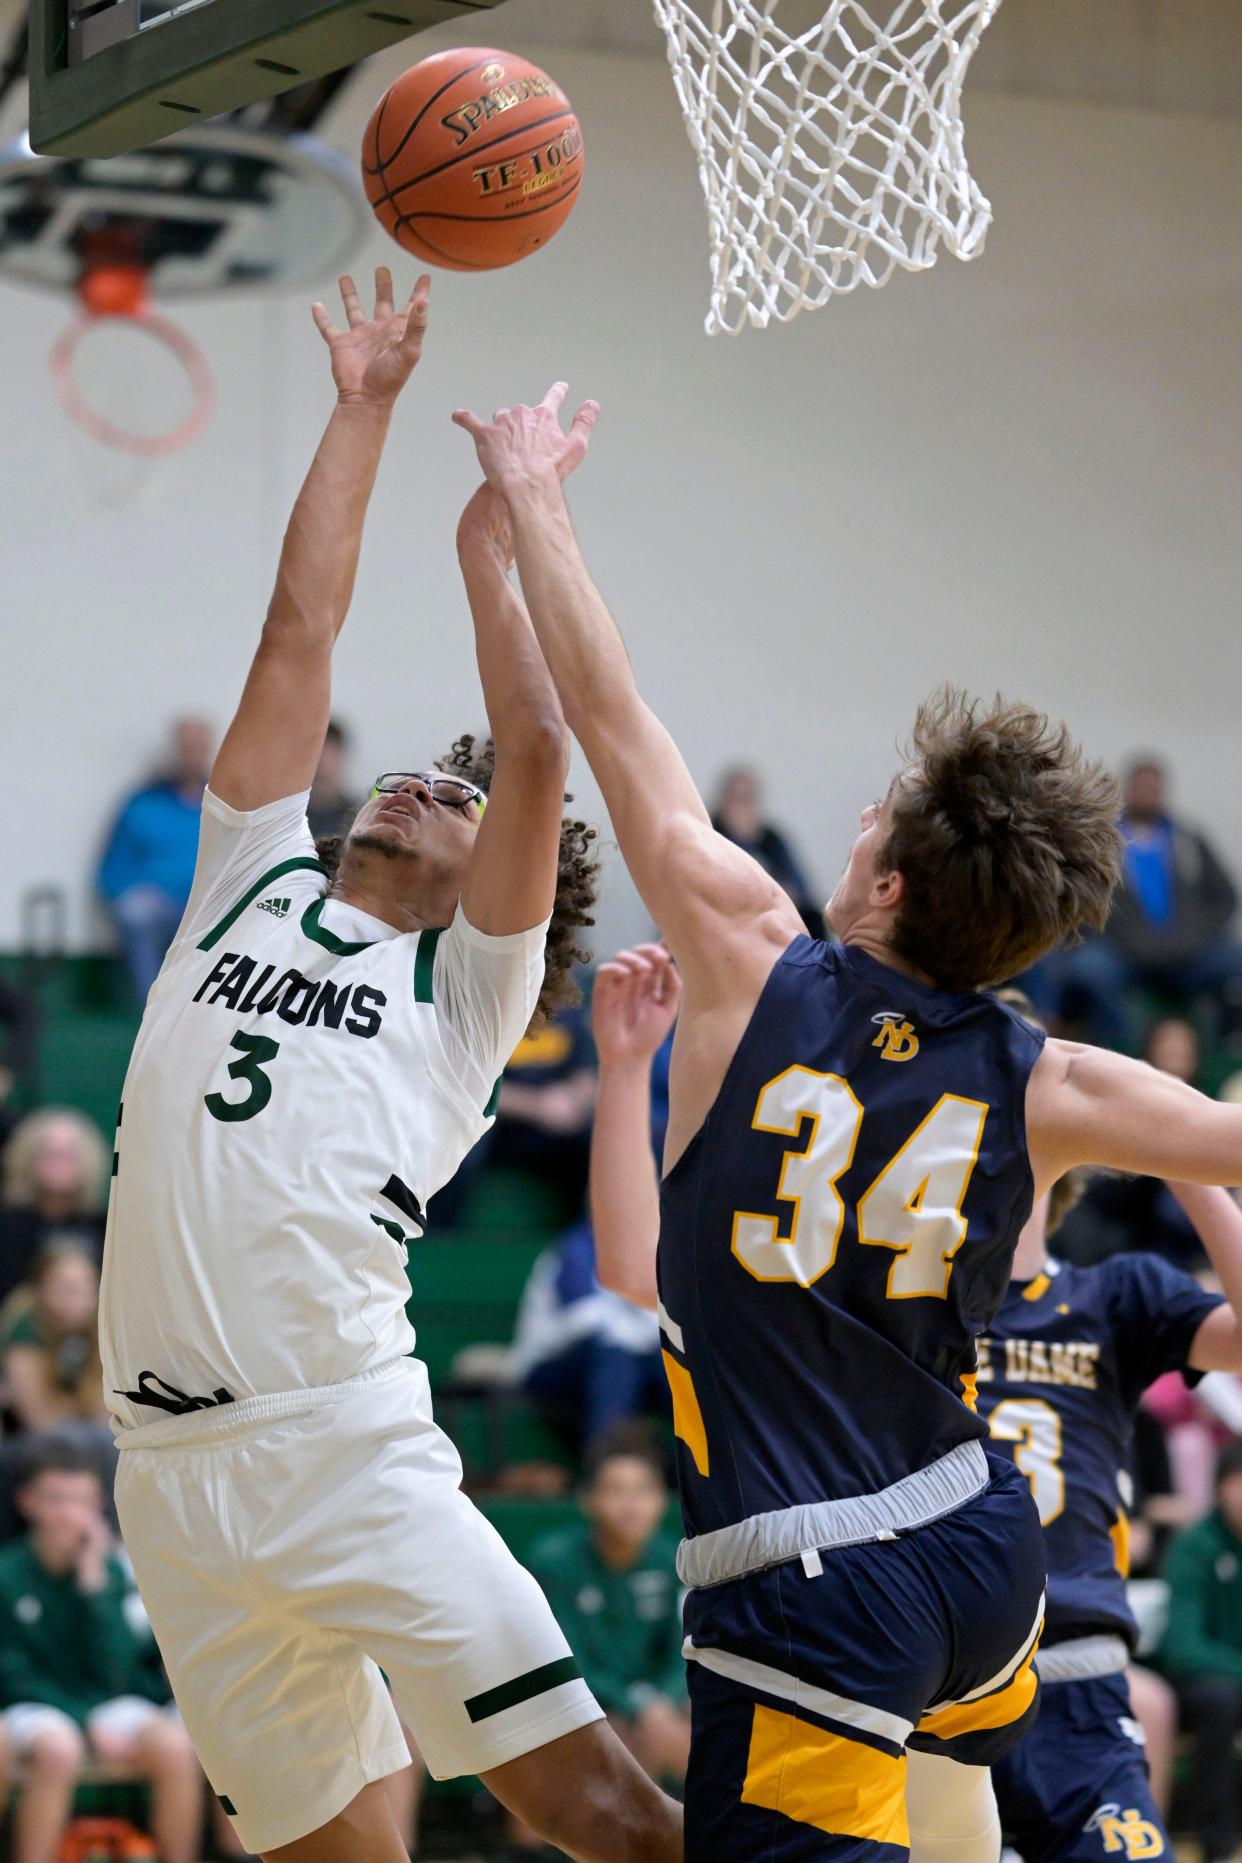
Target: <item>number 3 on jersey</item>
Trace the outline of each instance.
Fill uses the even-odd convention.
[[[279,1050],[279,1043],[268,1037],[237,1032],[229,1046],[239,1051],[241,1058],[229,1063],[227,1071],[231,1079],[246,1081],[246,1096],[239,1100],[227,1100],[219,1091],[205,1095],[204,1103],[211,1116],[223,1122],[237,1122],[251,1119],[263,1110],[271,1099],[272,1083],[264,1068],[274,1060]]]
[[[804,1119],[812,1122],[806,1148],[784,1154],[776,1196],[794,1207],[788,1235],[782,1235],[777,1218],[749,1212],[734,1213],[732,1251],[755,1279],[811,1285],[833,1266],[847,1212],[837,1185],[852,1163],[865,1111],[845,1079],[795,1065],[765,1084],[758,1097],[753,1128],[798,1138]],[[894,1251],[887,1287],[888,1298],[946,1297],[955,1254],[967,1234],[961,1208],[979,1151],[988,1110],[984,1103],[945,1093],[857,1202],[858,1241]]]

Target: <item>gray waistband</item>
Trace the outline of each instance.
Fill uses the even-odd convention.
[[[808,1504],[753,1516],[732,1526],[682,1541],[676,1565],[681,1582],[691,1589],[717,1585],[811,1552],[884,1538],[925,1525],[969,1501],[986,1486],[990,1474],[982,1443],[974,1439],[963,1443],[931,1465],[874,1494]]]
[[[1130,1656],[1125,1642],[1120,1636],[1101,1634],[1067,1641],[1037,1652],[1035,1667],[1042,1684],[1099,1678],[1126,1671]]]

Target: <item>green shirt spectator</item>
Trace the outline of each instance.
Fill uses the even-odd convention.
[[[92,1462],[73,1442],[50,1434],[32,1443],[16,1499],[30,1529],[26,1538],[0,1548],[0,1728],[7,1751],[22,1764],[22,1790],[14,1817],[14,1855],[29,1862],[58,1856],[71,1820],[75,1785],[91,1759],[118,1767],[151,1786],[151,1830],[164,1863],[192,1863],[200,1854],[205,1785],[186,1732],[170,1706],[155,1643],[128,1567],[113,1539],[104,1510],[102,1486]]]
[[[585,1521],[549,1535],[533,1547],[529,1563],[544,1590],[594,1695],[607,1713],[633,1719],[657,1696],[682,1704],[686,1699],[679,1589],[675,1571],[676,1539],[660,1531],[643,1546],[632,1564],[614,1566],[605,1558],[591,1525]]]
[[[582,1498],[585,1521],[548,1536],[531,1550],[529,1566],[541,1583],[591,1690],[635,1755],[654,1777],[684,1777],[689,1751],[689,1717],[682,1644],[680,1589],[675,1570],[676,1540],[662,1528],[669,1498],[662,1467],[644,1438],[634,1447],[628,1433],[618,1432],[589,1462]]]
[[[1182,1725],[1193,1737],[1193,1771],[1190,1796],[1193,1827],[1206,1863],[1234,1857],[1242,1830],[1233,1760],[1234,1737],[1242,1730],[1242,1442],[1233,1441],[1222,1450],[1216,1469],[1216,1510],[1172,1540],[1164,1568],[1169,1586],[1169,1617],[1159,1656],[1176,1689]]]
[[[33,1703],[57,1707],[83,1728],[97,1708],[116,1698],[134,1696],[163,1703],[168,1697],[135,1587],[123,1563],[113,1552],[105,1556],[100,1590],[84,1592],[75,1569],[49,1571],[28,1537],[0,1549],[0,1706]]]
[[[1242,1541],[1219,1509],[1174,1538],[1168,1553],[1165,1571],[1170,1590],[1169,1617],[1160,1652],[1163,1666],[1171,1676],[1221,1675],[1242,1683]]]

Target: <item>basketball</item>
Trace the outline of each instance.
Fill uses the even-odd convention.
[[[432,56],[408,70],[391,85],[376,107],[363,137],[362,166],[366,194],[381,225],[405,250],[434,265],[462,271],[486,271],[511,265],[543,247],[564,223],[578,198],[585,163],[581,129],[568,99],[552,78],[523,58],[501,51],[469,47]]]

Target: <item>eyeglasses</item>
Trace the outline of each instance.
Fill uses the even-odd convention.
[[[433,801],[452,808],[463,809],[476,801],[481,813],[486,806],[486,796],[484,791],[463,779],[446,775],[438,771],[418,772],[388,772],[378,777],[371,791],[371,797],[399,792],[412,782],[419,782],[427,789]]]

